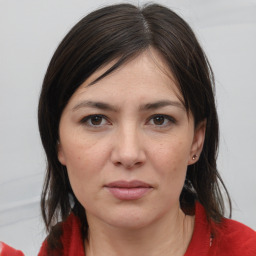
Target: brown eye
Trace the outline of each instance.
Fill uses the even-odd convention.
[[[90,121],[91,125],[95,125],[96,126],[101,124],[103,119],[102,116],[94,116],[92,117],[91,117]]]
[[[176,121],[172,116],[161,114],[158,114],[151,116],[149,120],[148,119],[148,124],[151,125],[155,126],[159,128],[165,128],[170,126],[176,123]]]
[[[163,125],[165,123],[165,119],[167,119],[163,116],[155,116],[153,119],[153,123],[156,125]]]
[[[90,127],[94,127],[96,128],[101,127],[110,123],[108,122],[107,118],[103,115],[99,115],[95,114],[97,115],[91,115],[87,116],[81,120],[81,123],[85,125]]]

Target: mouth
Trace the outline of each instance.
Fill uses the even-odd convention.
[[[128,181],[121,180],[119,181],[112,182],[104,186],[114,197],[120,200],[137,200],[141,198],[147,194],[149,192],[153,190],[153,186],[147,183],[138,180]]]

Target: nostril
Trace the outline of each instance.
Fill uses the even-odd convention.
[[[117,162],[113,163],[117,166],[119,166],[123,164],[120,162]]]
[[[144,163],[142,162],[136,162],[135,164],[136,166],[140,166]]]
[[[113,164],[116,166],[122,166],[127,169],[133,169],[134,167],[138,167],[143,164],[141,163],[143,162],[128,163],[123,163],[119,161],[117,161]]]
[[[117,167],[121,166],[126,169],[129,170],[140,167],[146,160],[146,155],[143,147],[140,147],[138,143],[132,143],[130,139],[129,141],[125,143],[121,143],[122,141],[118,144],[113,147],[110,158],[111,162]],[[137,146],[135,148],[134,144],[135,145]]]

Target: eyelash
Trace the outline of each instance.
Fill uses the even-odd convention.
[[[97,114],[92,114],[94,115],[89,115],[83,118],[83,119],[79,122],[86,125],[90,127],[97,128],[99,128],[105,125],[105,124],[102,124],[102,120],[106,120],[104,121],[108,123],[107,124],[111,124],[108,120],[108,119],[105,115]],[[151,116],[148,118],[146,123],[148,124],[156,118],[164,118],[164,124],[157,125],[153,123],[149,125],[151,125],[155,126],[159,128],[163,128],[168,126],[171,124],[169,123],[175,124],[176,122],[176,121],[172,116],[161,114],[156,114],[152,116]],[[101,121],[100,124],[96,125],[91,123],[93,118],[97,118],[99,117]],[[167,120],[167,124],[166,122]]]
[[[163,114],[156,114],[152,116],[148,119],[147,123],[148,121],[149,123],[152,119],[153,122],[153,119],[158,117],[163,118],[164,118],[165,125],[164,123],[163,125],[161,124],[162,125],[151,124],[159,128],[163,128],[167,127],[172,124],[175,124],[176,122],[176,120],[171,116]],[[167,120],[167,124],[166,122]]]
[[[94,115],[89,115],[83,118],[80,122],[81,123],[86,125],[90,127],[94,127],[97,128],[102,126],[101,122],[99,125],[95,125],[91,123],[91,122],[93,118],[97,118],[98,117],[102,119],[100,120],[104,120],[109,123],[108,120],[108,119],[105,115],[97,114],[92,114]]]

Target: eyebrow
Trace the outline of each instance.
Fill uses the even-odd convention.
[[[114,112],[117,112],[118,110],[117,108],[112,105],[111,105],[107,103],[101,102],[88,101],[84,101],[76,105],[71,109],[74,111],[75,111],[81,108],[87,107],[100,109],[102,110],[106,110]]]
[[[184,105],[181,102],[177,101],[165,100],[161,100],[153,103],[150,103],[140,106],[140,110],[144,111],[147,110],[152,110],[160,108],[167,106],[171,106],[178,107],[184,109]]]
[[[85,107],[94,108],[115,112],[118,112],[118,108],[110,104],[104,102],[92,101],[83,101],[79,103],[72,108],[72,111],[75,111],[81,108],[87,108]],[[184,105],[181,102],[177,101],[165,100],[161,100],[152,103],[148,103],[139,107],[139,110],[142,111],[153,110],[168,106],[172,106],[182,108],[180,109],[184,109]]]

